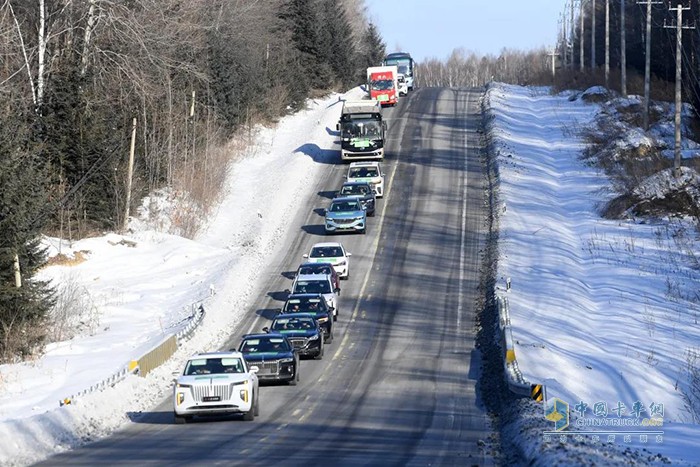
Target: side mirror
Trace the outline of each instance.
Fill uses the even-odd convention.
[[[276,309],[274,309],[274,311],[276,314],[280,314],[282,311],[282,309],[280,308]]]
[[[310,256],[308,254],[304,254],[303,257],[303,258],[307,258]]]
[[[339,131],[340,131],[340,124],[338,124],[340,123],[336,124],[336,130]]]
[[[339,294],[341,289],[339,288],[335,288],[334,291],[336,294]]]
[[[377,193],[376,189],[372,189],[372,192],[375,196]]]
[[[329,211],[325,208],[323,208],[322,211],[322,215],[324,215],[325,216],[328,212]]]
[[[267,327],[263,327],[262,330],[263,332],[268,333],[269,333],[269,328]]]
[[[351,257],[352,255],[352,253],[348,252],[346,254],[347,257]]]
[[[289,289],[285,289],[284,292],[288,294],[291,294],[291,291]]]
[[[181,373],[178,371],[174,371],[173,373],[172,371],[172,376],[176,378],[180,376]]]
[[[257,373],[259,371],[259,367],[257,366],[253,366],[249,367],[249,372],[252,373]]]

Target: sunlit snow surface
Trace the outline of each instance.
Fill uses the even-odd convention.
[[[592,411],[597,402],[606,402],[610,415],[620,402],[626,406],[621,416],[629,418],[635,402],[641,402],[646,411],[640,415],[649,418],[650,404],[663,404],[663,427],[645,429],[664,431],[661,443],[652,435],[644,445],[635,434],[630,444],[695,464],[700,463],[700,432],[685,404],[682,391],[687,389],[686,355],[700,346],[700,296],[696,295],[700,276],[697,260],[696,233],[692,222],[682,220],[647,222],[603,220],[597,210],[610,196],[605,189],[610,185],[602,174],[577,159],[584,147],[576,132],[591,124],[600,106],[570,99],[568,95],[550,95],[547,89],[498,85],[489,90],[487,98],[491,108],[500,175],[499,289],[509,300],[516,356],[526,379],[546,385],[548,398],[556,397],[570,404],[573,425],[577,416],[574,407],[582,401],[589,406],[583,417],[596,418]],[[668,179],[658,176],[656,189],[648,179],[644,190],[649,193],[661,193]],[[622,434],[615,442],[626,447]],[[551,442],[551,453],[558,451],[556,442]],[[511,280],[511,290],[506,292],[506,278]],[[627,427],[616,430],[643,430]]]

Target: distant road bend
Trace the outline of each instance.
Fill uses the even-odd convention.
[[[316,181],[315,193],[299,211],[297,229],[290,228],[285,255],[272,260],[253,310],[231,337],[233,346],[247,330],[259,330],[269,322],[269,309],[280,306],[279,296],[291,283],[279,273],[294,270],[311,244],[336,237],[353,253],[351,278],[344,281],[334,342],[327,347],[323,361],[302,361],[299,386],[266,386],[261,389],[261,415],[253,422],[225,419],[206,420],[174,426],[169,398],[110,437],[46,460],[46,465],[99,465],[103,464],[160,465],[218,464],[223,465],[481,465],[494,463],[487,454],[491,423],[476,392],[481,357],[475,347],[475,321],[481,265],[481,255],[487,238],[484,170],[482,166],[479,100],[484,90],[425,88],[413,92],[393,109],[388,109],[389,138],[384,166],[387,195],[379,201],[376,218],[370,218],[367,235],[322,236],[318,230],[307,228],[323,223],[313,208],[328,205],[327,193],[340,187],[347,165],[327,165],[325,176]]]

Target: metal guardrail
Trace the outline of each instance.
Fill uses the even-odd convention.
[[[499,296],[496,298],[498,306],[499,320],[499,326],[503,352],[504,366],[506,381],[511,392],[516,394],[530,397],[541,402],[544,386],[539,384],[534,384],[525,380],[519,367],[516,356],[509,313],[508,298]]]
[[[206,313],[204,307],[201,303],[197,307],[196,303],[192,305],[192,314],[187,318],[188,324],[182,329],[176,333],[171,335],[137,360],[133,360],[123,367],[117,372],[101,381],[77,393],[72,394],[68,397],[64,398],[59,401],[59,406],[71,405],[76,399],[93,392],[100,391],[107,387],[111,387],[122,381],[130,375],[136,375],[145,376],[151,371],[159,366],[169,359],[177,349],[179,345],[185,342],[191,337],[195,330],[202,322]]]

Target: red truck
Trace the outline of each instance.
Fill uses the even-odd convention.
[[[395,105],[398,101],[399,96],[398,89],[398,66],[381,66],[379,67],[371,67],[367,68],[367,81],[370,98],[379,102],[382,106],[391,105]]]

